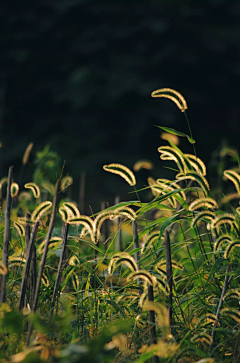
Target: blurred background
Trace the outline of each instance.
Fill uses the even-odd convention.
[[[36,165],[36,160],[41,159],[44,167],[44,155],[52,151],[52,183],[58,177],[65,160],[63,175],[70,174],[73,178],[72,197],[79,199],[80,178],[85,179],[85,194],[86,214],[90,212],[89,204],[94,213],[99,212],[101,199],[113,204],[115,196],[119,194],[122,200],[136,200],[136,196],[128,193],[133,190],[124,180],[103,170],[102,166],[111,162],[121,163],[132,169],[135,162],[140,159],[150,159],[155,166],[151,171],[142,170],[137,173],[137,188],[145,187],[147,177],[171,177],[173,172],[163,167],[167,163],[160,160],[157,148],[165,143],[160,137],[160,130],[153,125],[170,127],[189,134],[185,118],[173,102],[162,98],[154,99],[149,96],[153,90],[164,87],[176,89],[186,98],[189,108],[187,112],[196,144],[197,155],[204,160],[211,174],[209,163],[219,146],[228,144],[238,148],[240,135],[240,107],[239,102],[240,64],[240,4],[238,0],[137,0],[106,1],[70,0],[49,0],[23,1],[2,0],[0,7],[1,36],[0,41],[0,177],[6,176],[10,165],[14,165],[14,180],[21,183],[31,181]],[[29,161],[23,170],[22,157],[27,146],[31,141],[34,145]],[[182,137],[179,146],[184,152],[193,152],[192,146]]]

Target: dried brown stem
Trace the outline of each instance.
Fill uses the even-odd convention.
[[[57,205],[57,200],[59,188],[60,180],[58,180],[56,184],[55,191],[54,199],[53,201],[52,212],[49,226],[47,234],[46,241],[43,253],[39,270],[36,288],[33,305],[32,310],[35,312],[37,308],[38,301],[42,276],[44,267],[45,265],[47,254],[51,236],[54,225],[56,215]]]
[[[50,319],[53,314],[53,311],[56,297],[58,289],[59,282],[60,280],[63,267],[65,251],[66,251],[67,239],[69,225],[67,222],[65,225],[63,236],[63,240],[61,246],[62,248],[59,262],[57,274],[55,282],[54,289],[51,302],[50,313]]]
[[[171,258],[171,251],[169,234],[168,230],[165,230],[164,236],[165,238],[164,243],[165,241],[165,248],[166,264],[166,268],[167,282],[169,286],[169,315],[170,327],[172,323],[172,300],[173,296],[172,292],[173,282],[172,263]]]
[[[18,307],[20,311],[24,306],[24,302],[27,285],[28,279],[29,275],[28,277],[30,267],[32,260],[32,253],[33,249],[36,236],[39,225],[39,221],[37,221],[34,226],[32,232],[31,236],[27,249],[27,254],[26,261],[24,269],[23,274],[21,289],[20,294],[19,305]]]
[[[157,342],[156,332],[155,319],[155,315],[154,311],[150,310],[149,309],[149,314],[150,332],[150,344],[156,344]],[[148,301],[154,301],[153,285],[148,285]],[[152,359],[152,363],[159,363],[159,357],[157,356],[153,356]]]

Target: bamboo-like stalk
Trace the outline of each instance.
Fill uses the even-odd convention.
[[[165,230],[164,235],[165,250],[166,264],[166,268],[167,282],[169,286],[169,315],[170,327],[172,323],[172,300],[173,296],[172,292],[173,282],[172,263],[171,258],[171,250],[169,234],[168,230]]]
[[[137,224],[135,220],[133,220],[132,223],[133,237],[134,245],[134,249],[138,249],[139,247],[138,239]],[[137,265],[139,265],[139,259],[140,261],[139,255],[139,251],[136,251],[134,254],[135,262],[136,260]],[[137,279],[137,282],[140,287],[141,284],[141,279]],[[141,294],[141,290],[139,288],[139,294]]]
[[[121,224],[122,219],[123,218],[119,217],[117,219],[116,225],[117,223],[117,228],[118,232],[117,237],[117,241],[116,246],[117,244],[117,251],[120,252],[121,252],[123,248],[122,247],[122,241]],[[114,202],[115,206],[116,205],[120,203],[120,197],[118,196],[116,196]]]
[[[31,260],[30,267],[30,273],[27,277],[27,288],[30,292],[28,298],[30,306],[32,309],[33,300],[35,292],[36,282],[36,247],[34,243],[32,247],[31,246],[32,251],[30,256]],[[30,240],[31,230],[30,225],[28,222],[31,216],[29,212],[26,215],[26,223],[27,221],[25,228],[25,240],[26,255],[27,257],[28,247]]]
[[[60,179],[58,179],[55,188],[55,192],[53,201],[52,212],[48,230],[44,250],[43,252],[40,266],[38,276],[36,287],[33,304],[32,309],[33,312],[35,312],[37,308],[38,301],[40,290],[41,281],[44,267],[46,261],[48,249],[52,232],[53,229],[56,216],[57,206],[57,202],[60,183]],[[27,341],[26,345],[29,346],[30,339],[32,331],[32,324],[30,324],[29,327]]]
[[[25,233],[25,249],[27,254],[28,247],[29,245],[31,232],[30,225],[28,222],[31,216],[30,213],[27,213],[25,217],[26,218]]]
[[[10,224],[11,204],[11,199],[12,201],[11,194],[11,186],[13,174],[13,166],[9,167],[8,180],[7,195],[6,202],[4,230],[3,252],[2,259],[2,263],[7,269],[8,265],[8,251],[10,239]],[[0,302],[2,303],[6,301],[6,289],[7,273],[6,275],[2,275],[1,280],[1,293]]]
[[[33,304],[36,288],[37,270],[36,253],[36,248],[35,243],[32,248],[31,262],[30,269],[30,300],[29,302],[32,310]]]
[[[39,270],[34,299],[32,308],[33,312],[35,312],[37,308],[38,301],[42,276],[44,267],[46,260],[49,245],[52,232],[54,225],[56,214],[58,194],[60,182],[60,180],[58,180],[55,187],[55,193],[53,202],[52,211],[51,217],[47,234],[46,241],[43,253]]]
[[[34,226],[32,232],[30,240],[28,244],[26,261],[23,273],[23,275],[20,293],[19,303],[18,307],[20,311],[24,306],[24,302],[27,285],[28,280],[28,276],[30,267],[32,260],[32,253],[37,232],[39,225],[39,221],[37,221]]]
[[[225,279],[224,277],[224,282],[222,290],[221,295],[217,309],[216,314],[216,320],[213,326],[211,335],[212,337],[212,345],[214,344],[215,334],[215,330],[218,322],[219,314],[220,316],[220,311],[222,307],[224,297],[226,293],[229,284],[231,281],[232,277],[231,275],[229,279],[227,274],[231,268],[227,267],[226,272]]]
[[[154,311],[150,310],[148,316],[149,314],[150,332],[150,344],[156,344],[157,342],[156,332],[155,319],[155,315]],[[148,285],[148,300],[149,302],[154,301],[153,285]],[[157,356],[153,356],[152,359],[152,363],[159,363],[159,357]]]
[[[65,251],[66,251],[67,239],[69,225],[67,222],[65,225],[63,236],[63,240],[61,246],[62,248],[59,262],[57,274],[55,282],[54,289],[51,302],[50,313],[50,318],[52,317],[53,313],[54,306],[57,293],[58,289],[59,282],[60,280],[63,267]]]
[[[136,220],[133,220],[132,223],[133,237],[134,245],[134,249],[138,249],[139,247],[138,239],[137,226]],[[136,251],[134,254],[135,260],[138,265],[139,262],[139,251]]]

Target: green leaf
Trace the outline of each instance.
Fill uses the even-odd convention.
[[[147,352],[141,355],[134,363],[142,363],[147,362],[145,361],[153,357],[154,353],[153,351],[151,352]]]
[[[195,140],[193,138],[186,134],[175,130],[171,128],[154,125],[164,131],[174,135],[182,137],[186,137],[191,144],[194,144],[195,142]]]

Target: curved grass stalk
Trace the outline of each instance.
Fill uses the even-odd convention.
[[[217,209],[218,207],[218,205],[216,201],[212,198],[199,198],[195,200],[189,205],[189,210],[191,211],[195,211],[195,210],[200,208],[205,207],[209,209]]]
[[[153,169],[153,163],[147,160],[140,160],[136,162],[133,167],[133,170],[136,172],[142,169],[146,169],[149,170]]]
[[[233,182],[236,188],[238,194],[240,194],[240,175],[236,172],[232,170],[225,170],[224,172],[224,176]]]
[[[216,236],[217,232],[219,234],[220,229],[219,227],[224,224],[228,224],[232,227],[233,227],[237,230],[238,230],[238,226],[237,224],[234,216],[228,213],[224,213],[226,214],[218,215],[211,223],[211,227],[212,231]]]
[[[30,189],[31,190],[33,194],[36,199],[40,197],[40,190],[39,188],[35,183],[31,182],[29,183],[27,183],[23,186],[27,189]]]
[[[15,227],[17,231],[20,236],[24,236],[25,234],[25,230],[24,226],[20,223],[16,222],[14,222],[14,227]]]
[[[233,249],[234,248],[237,246],[239,246],[240,248],[240,240],[234,240],[230,243],[229,243],[224,253],[224,257],[226,260],[229,256],[229,255]]]
[[[149,235],[146,240],[141,249],[141,254],[142,254],[147,250],[145,249],[150,248],[151,244],[152,245],[155,240],[159,238],[159,234],[160,232],[159,231],[155,232],[154,232]]]
[[[120,252],[116,254],[111,258],[108,268],[108,273],[111,275],[118,266],[123,264],[130,268],[132,272],[135,272],[139,269],[135,260],[132,256],[125,252]]]
[[[185,158],[186,156],[189,162],[195,170],[198,173],[202,174],[204,177],[206,174],[206,167],[202,160],[194,155],[190,154],[184,154]]]
[[[12,183],[11,186],[11,197],[13,198],[17,196],[19,191],[19,185],[16,183]]]
[[[112,163],[112,164],[102,166],[104,167],[102,168],[106,171],[119,175],[127,181],[130,186],[132,186],[136,185],[136,180],[135,176],[131,170],[123,165],[119,164]]]
[[[69,187],[69,186],[73,184],[73,178],[70,176],[68,175],[66,176],[62,179],[60,188],[61,190],[62,191]]]
[[[149,272],[145,270],[137,270],[139,271],[132,272],[127,278],[128,281],[132,280],[141,279],[148,283],[148,284],[152,286],[156,286],[157,285],[157,281],[156,277]]]
[[[204,193],[206,197],[208,196],[208,192],[210,189],[209,185],[206,179],[203,175],[196,173],[198,172],[192,171],[188,171],[188,172],[184,174],[185,173],[180,173],[176,175],[177,180],[178,178],[177,182],[179,181],[188,179],[193,180],[199,184],[204,192]]]
[[[29,159],[30,154],[32,150],[34,144],[31,141],[27,147],[24,153],[22,160],[22,164],[25,165],[26,165]]]
[[[216,216],[214,212],[209,211],[205,210],[207,211],[203,211],[197,214],[197,216],[192,220],[191,225],[193,229],[196,226],[197,222],[198,222],[203,219],[206,219],[212,221],[214,220]]]
[[[232,239],[229,235],[225,234],[221,236],[216,240],[216,242],[214,244],[214,252],[215,252],[221,247],[222,243],[226,241],[227,242],[231,242],[232,240]]]
[[[186,112],[184,111],[188,108],[187,105],[186,101],[184,98],[179,92],[174,90],[175,89],[167,88],[162,88],[156,90],[151,93],[151,97],[156,98],[160,97],[167,98],[173,101],[181,111],[182,112]]]
[[[160,178],[156,180],[156,183],[162,185],[163,187],[164,183],[167,189],[167,185],[168,186],[174,189],[175,190],[176,190],[180,189],[179,192],[180,196],[185,200],[186,200],[186,196],[184,192],[183,190],[182,192],[181,188],[176,182],[166,179],[164,179]]]
[[[31,219],[34,223],[35,222],[40,219],[41,219],[41,217],[50,210],[52,206],[52,202],[48,201],[46,201],[42,203],[37,207],[36,207],[32,214]]]
[[[80,212],[76,205],[74,203],[66,202],[65,202],[64,201],[62,209],[63,207],[67,212],[70,220],[72,218],[76,218],[80,217]]]
[[[162,146],[158,148],[158,152],[161,153],[160,158],[163,160],[174,160],[177,165],[181,173],[185,173],[184,174],[188,172],[188,168],[186,164],[186,158],[185,160],[179,151],[170,146]]]

